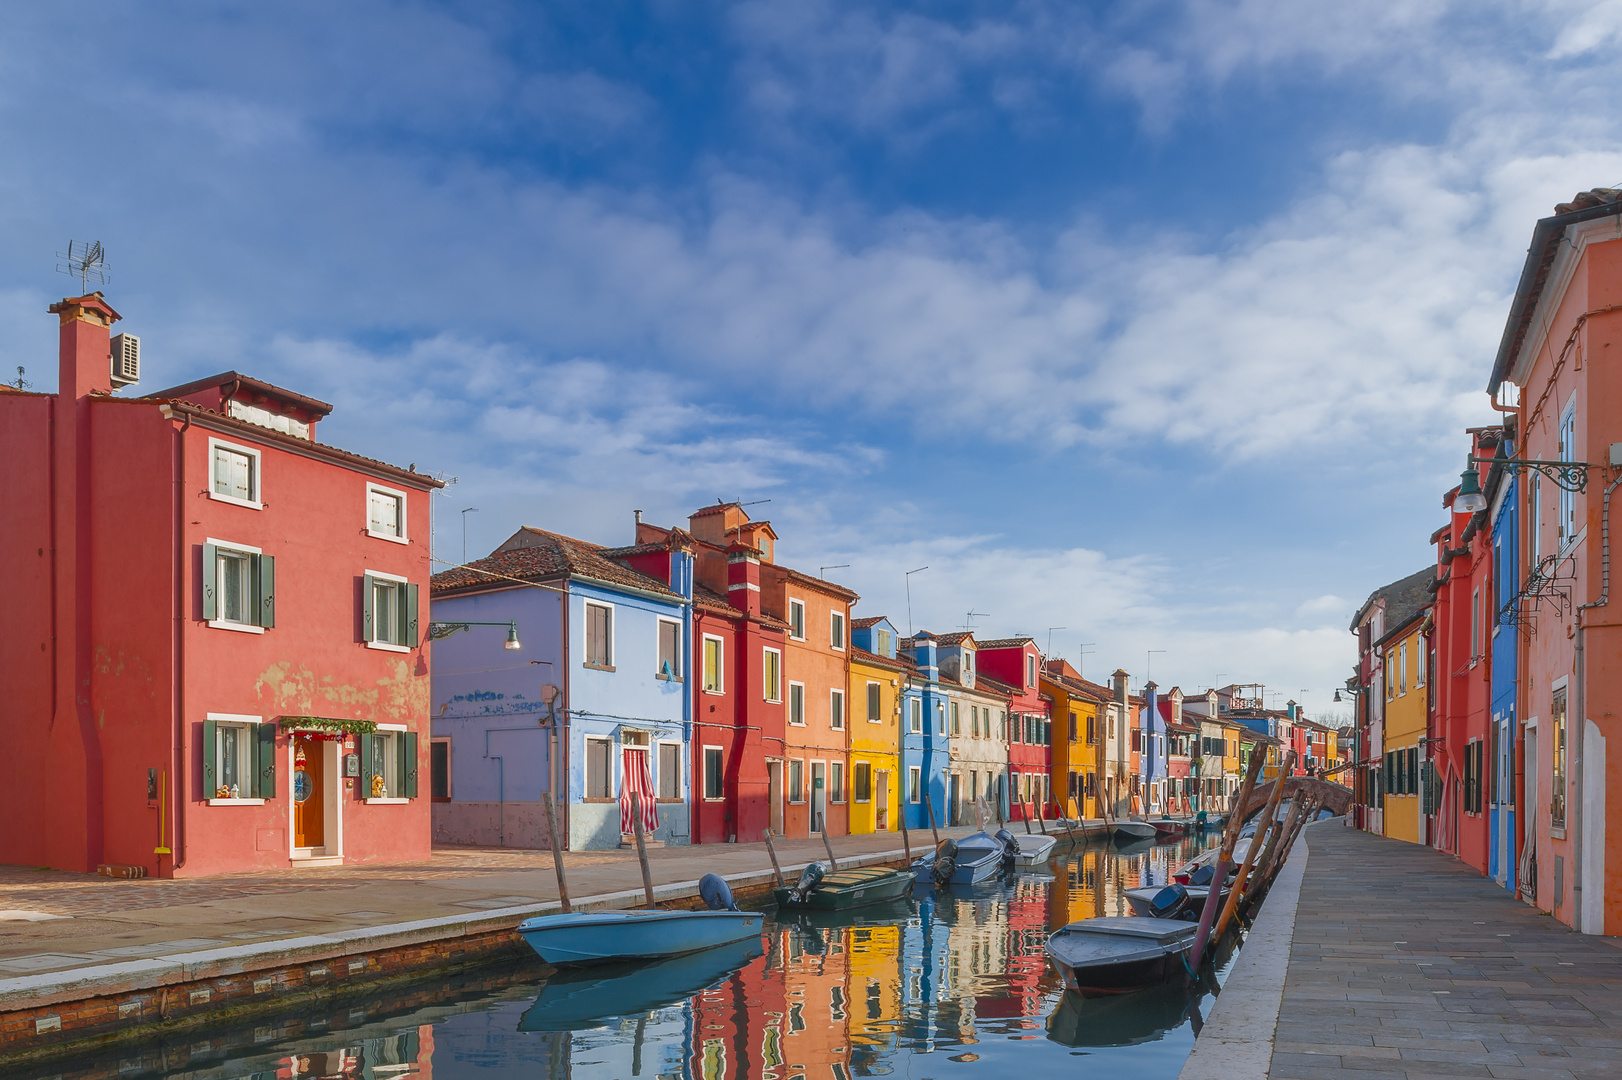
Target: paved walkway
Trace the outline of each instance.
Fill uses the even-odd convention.
[[[438,848],[429,862],[269,871],[175,880],[131,880],[0,865],[0,982],[10,978],[207,949],[349,931],[435,917],[460,916],[557,899],[550,851]],[[649,848],[650,873],[656,886],[693,881],[710,870],[728,877],[771,870],[765,844]],[[565,870],[574,900],[642,888],[635,849],[565,853]],[[868,856],[901,849],[900,834],[883,833],[832,839],[835,856]],[[827,856],[820,839],[776,841],[785,872]],[[915,855],[929,848],[928,831],[911,835]],[[942,836],[961,837],[974,829],[941,829]]]
[[[1336,820],[1312,826],[1306,833],[1309,847],[1268,1077],[1274,1080],[1411,1080],[1418,1077],[1469,1076],[1548,1080],[1622,1076],[1622,941],[1580,935],[1524,904],[1470,867],[1434,850],[1349,829]]]

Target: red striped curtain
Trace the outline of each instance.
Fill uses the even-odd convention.
[[[640,798],[644,833],[651,835],[658,827],[656,804],[649,765],[649,751],[645,748],[626,748],[624,752],[623,775],[620,800],[622,835],[634,832],[631,794],[635,791]]]

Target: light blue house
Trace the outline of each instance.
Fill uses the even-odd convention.
[[[1515,810],[1517,721],[1516,708],[1520,627],[1520,561],[1518,513],[1518,476],[1496,468],[1489,474],[1487,495],[1492,499],[1492,585],[1496,618],[1492,621],[1490,709],[1494,727],[1495,779],[1488,787],[1490,804],[1488,874],[1512,893],[1516,891],[1516,814]],[[1532,745],[1528,743],[1527,777],[1537,776]],[[1499,456],[1513,456],[1514,446],[1507,438],[1498,449]]]
[[[1167,757],[1167,722],[1161,712],[1155,682],[1149,680],[1143,690],[1144,707],[1140,715],[1140,729],[1143,742],[1140,755],[1140,771],[1144,794],[1144,812],[1163,808],[1166,783],[1168,778]]]
[[[940,644],[928,632],[919,632],[905,642],[903,654],[918,670],[903,693],[902,761],[904,780],[902,813],[908,829],[930,829],[932,808],[936,826],[947,825],[947,775],[950,745],[947,723],[949,697],[940,679]]]
[[[655,838],[670,844],[689,844],[692,556],[685,548],[655,546],[613,549],[527,527],[516,533],[488,558],[434,576],[432,593],[434,834],[436,841],[532,848],[549,846],[544,797],[554,791],[560,829],[573,850],[613,848],[621,844],[622,811],[633,791],[657,800]],[[514,630],[520,648],[501,647]]]

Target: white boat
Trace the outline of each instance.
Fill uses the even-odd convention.
[[[1048,861],[1057,842],[1057,838],[1050,835],[1026,835],[1015,837],[1015,847],[1014,860],[1016,864],[1028,866],[1041,865]]]

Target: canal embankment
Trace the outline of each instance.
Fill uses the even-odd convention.
[[[447,850],[425,865],[327,868],[180,881],[118,880],[9,868],[0,871],[0,908],[14,916],[0,931],[0,1065],[143,1040],[150,1035],[268,1016],[307,1004],[338,1001],[527,955],[515,928],[524,919],[560,909],[549,853]],[[696,903],[698,877],[712,870],[726,878],[742,900],[763,896],[775,880],[765,845],[729,845],[723,848],[655,848],[648,854],[656,901],[666,905]],[[575,909],[632,908],[645,903],[638,861],[632,851],[568,853],[564,871]],[[896,864],[906,857],[893,834],[839,838],[833,845],[841,866]],[[786,876],[826,856],[821,840],[777,841],[777,855]],[[952,828],[941,835],[961,836],[973,830]],[[1097,823],[1085,831],[1102,838],[1102,823]]]
[[[1617,1076],[1622,1070],[1622,941],[1576,933],[1443,852],[1354,830],[1335,819],[1308,827],[1265,901],[1180,1080],[1266,1076],[1274,1080],[1411,1080],[1442,1075],[1561,1080]]]

